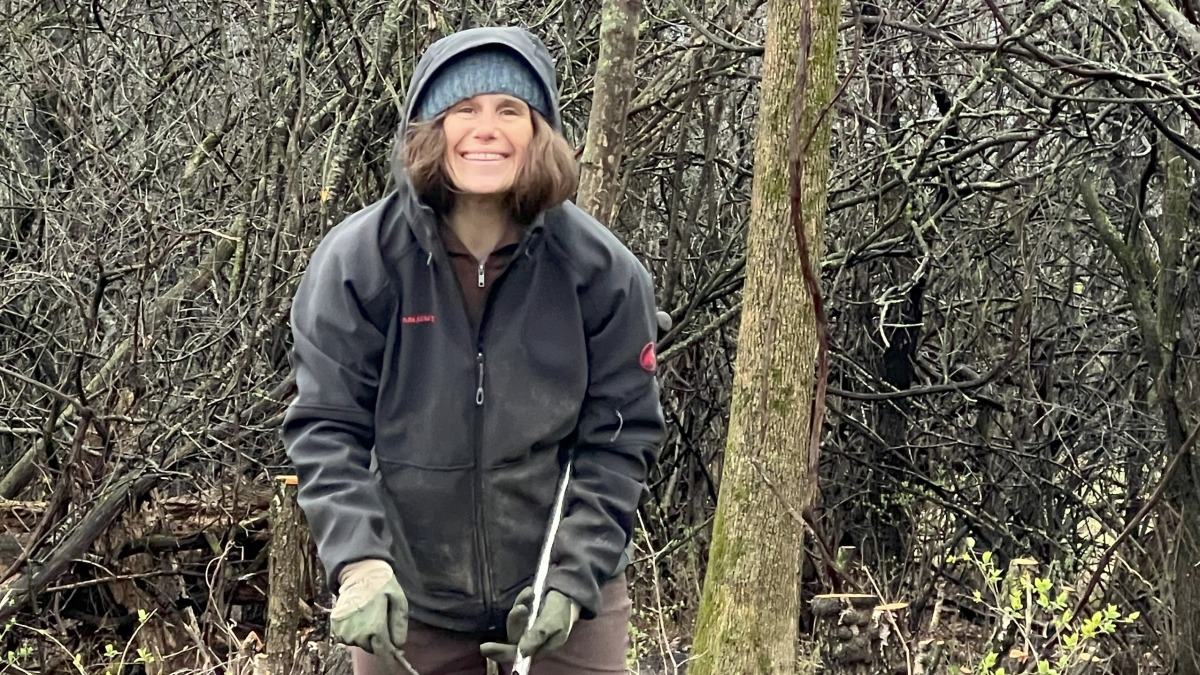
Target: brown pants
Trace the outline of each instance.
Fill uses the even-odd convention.
[[[602,608],[593,620],[580,621],[574,626],[566,643],[557,650],[539,658],[533,665],[530,675],[592,675],[625,674],[631,601],[628,595],[626,577],[622,574],[602,588]],[[410,621],[407,643],[403,647],[406,658],[420,675],[487,675],[487,664],[478,650],[482,640],[476,637],[453,632]],[[410,675],[358,648],[352,648],[354,675]],[[500,672],[505,675],[511,671],[512,663],[500,664]]]

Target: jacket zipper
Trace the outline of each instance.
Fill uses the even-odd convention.
[[[475,402],[477,407],[483,405],[484,401],[484,391],[483,387],[484,379],[484,358],[481,349],[477,353],[477,385]]]
[[[480,554],[477,569],[483,589],[484,612],[489,618],[488,631],[498,627],[491,624],[490,619],[494,611],[493,584],[490,568],[487,563],[490,558],[487,544],[486,517],[483,501],[484,497],[483,442],[485,356],[484,351],[484,329],[491,304],[501,282],[513,264],[522,257],[529,244],[527,237],[521,244],[500,274],[493,281],[493,286],[486,299],[478,323],[475,336],[476,358],[475,409],[472,444],[477,468],[474,489],[475,520],[478,525],[475,529],[476,544]],[[481,289],[486,283],[486,258],[478,263],[477,284]],[[466,301],[460,298],[460,304],[466,316]],[[454,275],[452,267],[447,260],[447,269]]]
[[[473,435],[472,442],[476,468],[474,490],[476,497],[474,501],[476,526],[475,531],[476,543],[479,553],[478,570],[482,587],[484,609],[484,613],[488,618],[488,631],[496,627],[492,624],[493,606],[493,587],[489,563],[490,557],[487,544],[486,515],[484,505],[485,494],[483,452],[483,416],[485,360],[483,348],[483,325],[491,295],[490,292],[481,312],[475,334],[476,370],[475,410],[473,424]],[[479,288],[484,288],[486,281],[485,258],[478,262],[477,283]]]
[[[483,505],[484,497],[483,427],[485,394],[484,390],[485,374],[484,334],[489,311],[501,282],[508,274],[509,269],[518,260],[518,255],[514,255],[498,276],[493,281],[492,287],[485,300],[476,330],[476,353],[477,375],[475,402],[474,436],[473,441],[475,458],[477,467],[475,488],[477,496],[475,503],[477,526],[476,530],[477,542],[481,555],[480,565],[481,581],[483,586],[485,614],[489,617],[489,631],[494,629],[498,626],[491,624],[490,619],[494,611],[494,593],[491,573],[485,510]],[[486,282],[485,267],[486,259],[479,264],[477,279],[478,284],[482,289]],[[519,253],[523,247],[517,247]]]
[[[484,358],[482,332],[483,316],[490,301],[489,293],[489,302],[485,302],[485,307],[473,336],[476,355],[476,375],[474,385],[475,411],[471,431],[471,443],[476,465],[476,480],[472,486],[474,513],[474,536],[478,557],[476,561],[476,572],[480,581],[484,614],[489,617],[489,630],[495,629],[491,624],[491,617],[494,611],[492,583],[487,562],[490,557],[487,550],[484,497],[482,446],[484,387]],[[450,279],[449,286],[459,298],[459,304],[469,328],[471,322],[463,292],[455,278],[453,266],[447,258],[439,256],[439,260],[444,262]],[[481,288],[486,282],[484,262],[479,262],[477,281]]]
[[[482,441],[483,429],[484,376],[484,357],[480,330],[476,343],[477,383],[475,395],[475,411],[473,429],[474,434],[473,441],[476,468],[475,475],[475,517],[477,525],[475,529],[476,541],[480,554],[479,571],[483,594],[484,613],[488,618],[488,630],[496,628],[491,622],[493,613],[493,593],[491,571],[488,562],[490,558],[487,541],[486,515],[484,505],[485,490]]]

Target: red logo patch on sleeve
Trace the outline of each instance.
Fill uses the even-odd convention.
[[[648,372],[655,372],[657,364],[654,342],[648,342],[643,348],[639,358],[639,362],[642,368]]]

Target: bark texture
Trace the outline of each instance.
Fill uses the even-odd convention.
[[[770,2],[758,123],[744,296],[728,436],[709,561],[695,634],[691,672],[696,675],[721,672],[790,673],[796,670],[798,587],[803,538],[799,512],[812,496],[806,471],[817,339],[813,300],[806,286],[792,220],[789,163],[792,149],[799,153],[801,215],[811,255],[819,256],[827,191],[830,102],[834,91],[834,54],[838,0]],[[799,127],[794,122],[797,106],[801,106]]]
[[[1162,141],[1164,186],[1163,213],[1152,233],[1158,244],[1137,238],[1126,240],[1116,227],[1091,178],[1085,178],[1081,184],[1083,200],[1095,232],[1116,260],[1137,321],[1145,358],[1166,433],[1166,456],[1179,456],[1179,468],[1165,478],[1161,529],[1169,547],[1164,573],[1171,594],[1165,599],[1171,610],[1173,672],[1182,675],[1200,675],[1200,614],[1194,610],[1200,603],[1200,571],[1195,567],[1200,559],[1200,460],[1186,441],[1200,419],[1200,405],[1196,401],[1197,368],[1191,363],[1197,351],[1195,317],[1188,309],[1196,299],[1198,282],[1185,272],[1184,245],[1200,233],[1200,214],[1191,202],[1198,185],[1184,158],[1170,142]]]
[[[1171,477],[1165,491],[1167,532],[1175,544],[1168,557],[1174,564],[1173,574],[1168,574],[1173,591],[1175,671],[1181,675],[1200,675],[1200,599],[1200,516],[1200,456],[1185,447],[1186,439],[1200,422],[1200,404],[1196,397],[1196,385],[1200,369],[1194,364],[1197,351],[1194,311],[1198,285],[1193,274],[1184,273],[1188,266],[1182,256],[1184,243],[1200,234],[1200,215],[1191,200],[1198,187],[1184,158],[1173,148],[1168,148],[1165,170],[1167,188],[1159,250],[1161,270],[1158,276],[1157,301],[1159,332],[1162,342],[1152,346],[1162,351],[1161,375],[1157,378],[1167,434],[1169,456],[1183,451],[1180,467]]]
[[[303,586],[304,558],[308,550],[306,524],[296,499],[297,484],[294,475],[277,479],[271,507],[271,539],[269,553],[269,589],[266,641],[266,653],[270,675],[287,675],[292,672],[295,661]]]
[[[620,168],[625,146],[625,131],[629,102],[635,89],[634,68],[638,35],[638,26],[642,6],[640,0],[604,0],[602,12],[598,58],[594,79],[591,109],[581,166],[580,184],[576,201],[581,208],[607,226],[611,226],[616,219],[622,187]]]

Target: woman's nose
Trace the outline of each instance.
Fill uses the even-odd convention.
[[[474,132],[475,136],[481,138],[490,138],[495,137],[497,130],[497,123],[498,119],[494,113],[484,112],[477,117],[477,123]]]

